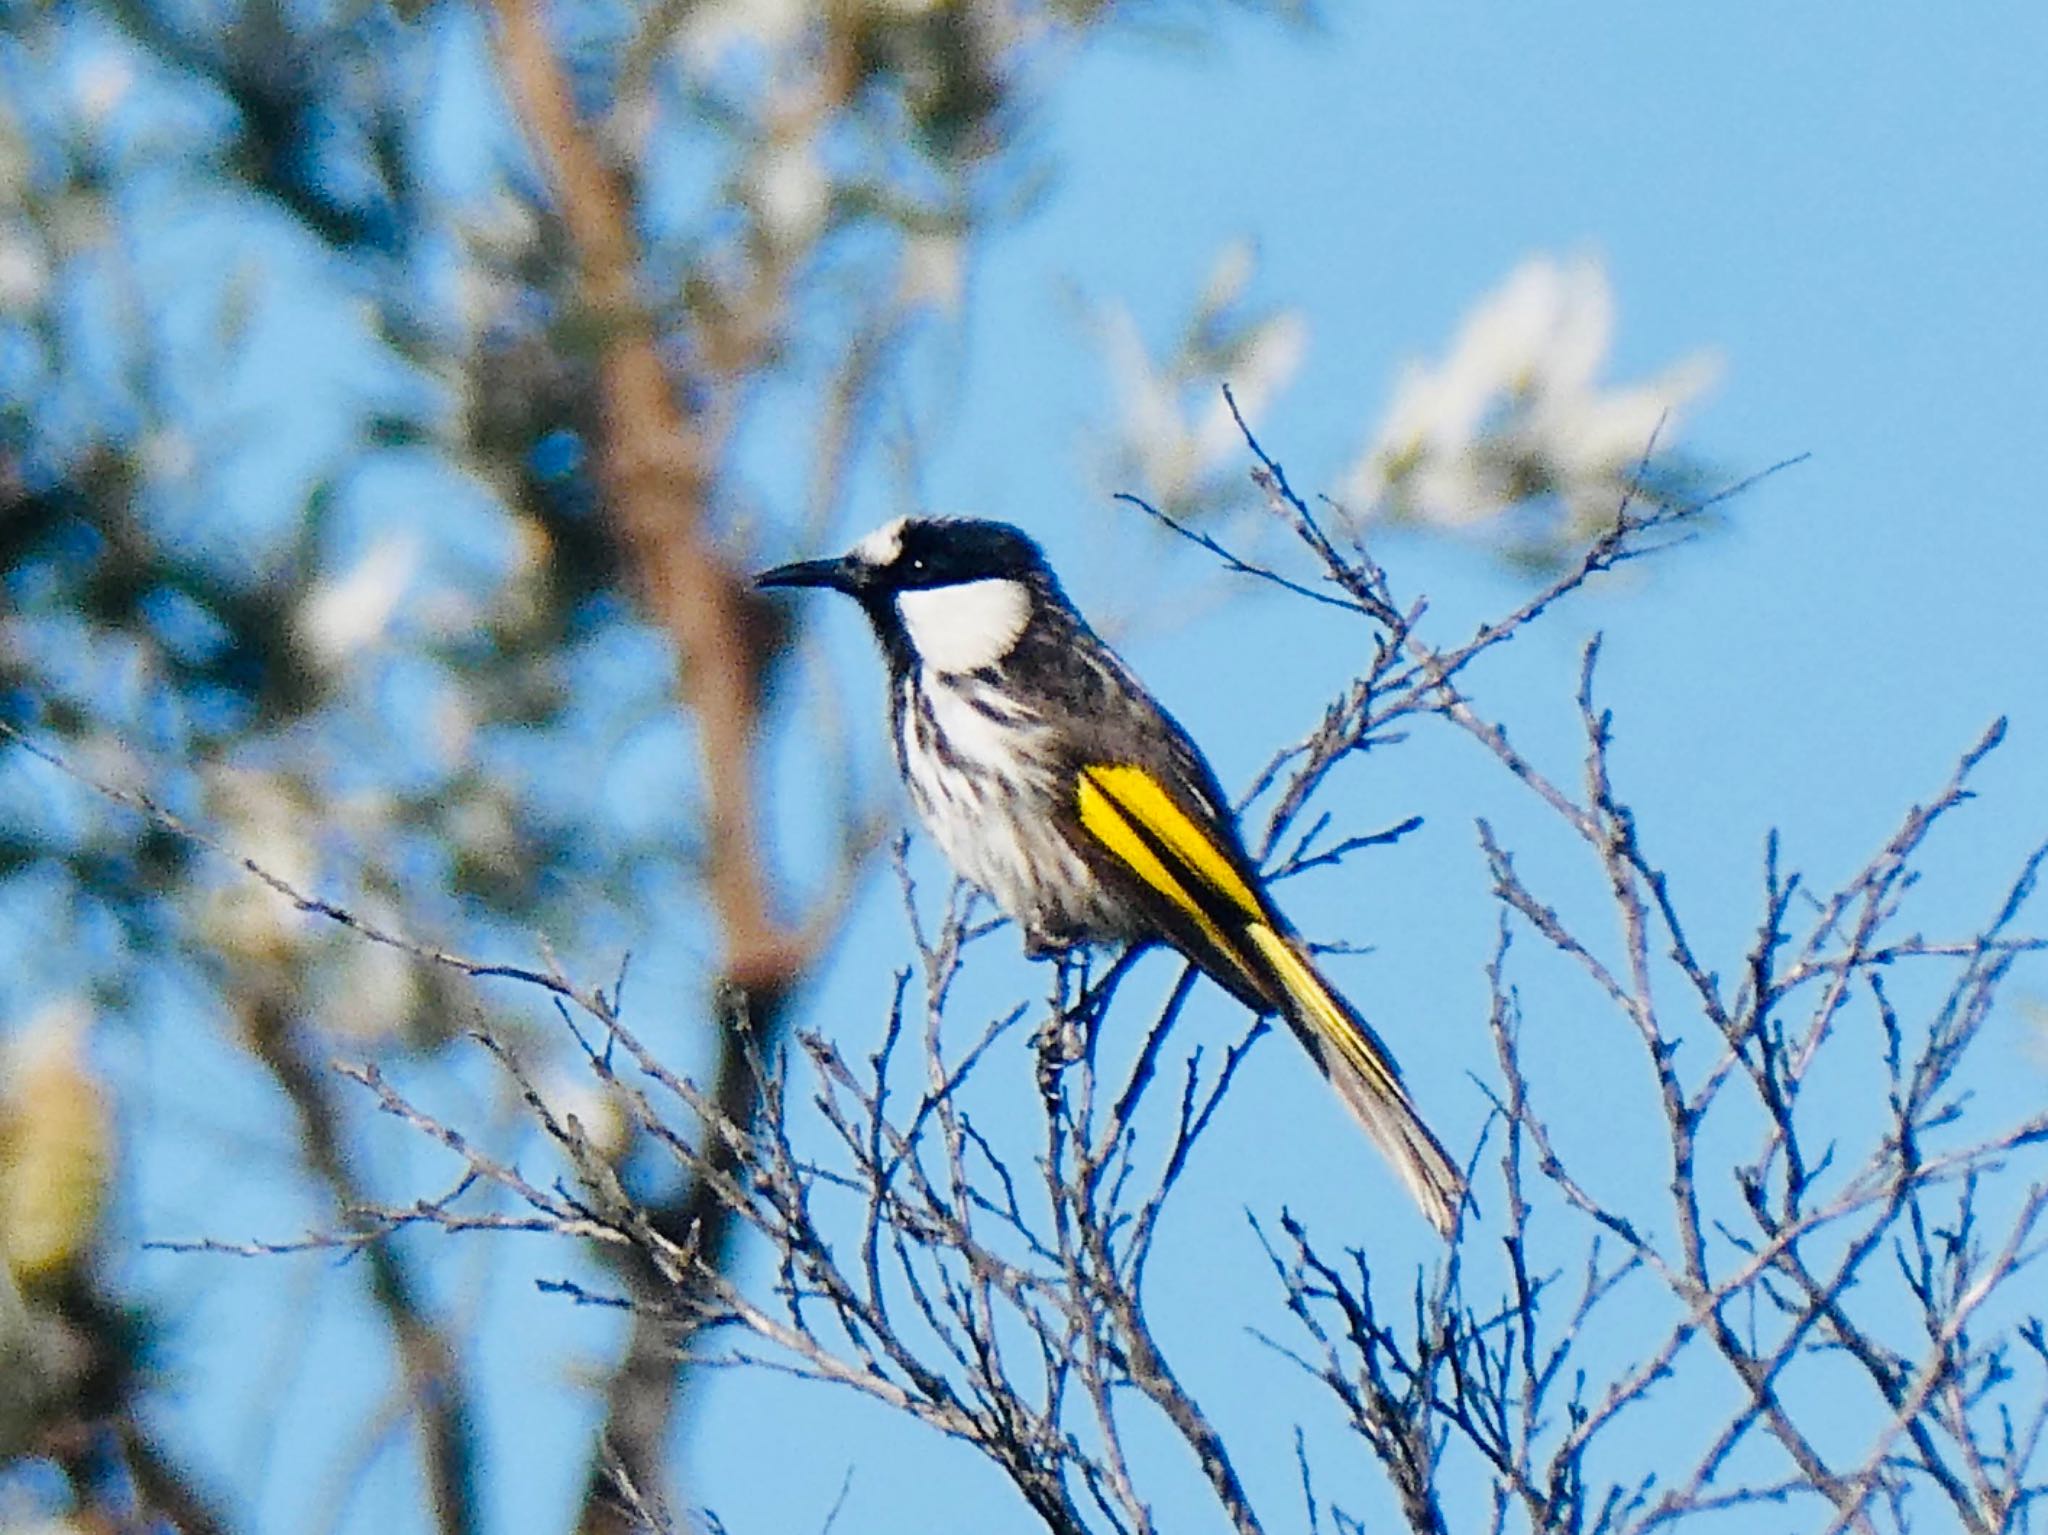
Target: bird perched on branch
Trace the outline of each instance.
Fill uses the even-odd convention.
[[[1448,1233],[1465,1193],[1460,1174],[1416,1110],[1382,1041],[1320,973],[1306,945],[1276,908],[1245,851],[1216,776],[1197,747],[1070,604],[1036,543],[1014,526],[992,521],[914,518],[892,521],[840,558],[782,565],[755,578],[762,587],[824,587],[853,596],[872,624],[888,664],[892,731],[899,768],[920,817],[958,873],[985,891],[1023,928],[1028,953],[1057,953],[1077,944],[1166,942],[1257,1013],[1281,1015],[1439,1230]]]

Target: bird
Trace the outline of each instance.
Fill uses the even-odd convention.
[[[1252,1011],[1281,1017],[1440,1233],[1451,1234],[1467,1195],[1459,1170],[1421,1117],[1384,1042],[1320,971],[1307,944],[1279,911],[1246,849],[1214,770],[1190,737],[1070,602],[1038,543],[1013,524],[970,517],[901,516],[860,539],[844,556],[779,565],[754,577],[757,588],[829,588],[857,601],[878,639],[887,670],[890,726],[897,764],[916,813],[952,867],[1020,926],[1030,956],[1057,956],[1081,945],[1166,943]]]

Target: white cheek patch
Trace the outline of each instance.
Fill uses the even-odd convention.
[[[884,568],[894,563],[901,553],[903,529],[907,519],[900,517],[874,530],[863,538],[849,551],[850,557],[871,568]]]
[[[1030,593],[1020,581],[997,578],[929,588],[904,590],[896,596],[897,608],[913,649],[928,666],[942,673],[966,673],[997,662],[1008,654],[1025,629],[1030,613]]]

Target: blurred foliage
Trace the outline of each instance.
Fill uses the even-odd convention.
[[[700,926],[686,729],[669,702],[677,659],[636,613],[595,474],[595,372],[607,322],[579,306],[572,255],[498,81],[487,15],[447,4],[84,0],[0,7],[0,714],[103,783],[147,795],[299,887],[470,951],[530,954],[536,931],[567,952],[617,951],[651,919],[685,935]],[[1027,131],[1038,82],[1112,11],[1071,0],[664,0],[564,5],[548,18],[587,123],[636,213],[644,304],[712,471],[709,516],[742,558],[770,493],[751,481],[738,441],[764,409],[818,424],[782,545],[821,538],[865,442],[866,407],[921,329],[955,323],[973,240],[1026,210],[1048,172]],[[31,1451],[56,1468],[78,1507],[142,1496],[197,1529],[220,1517],[180,1490],[187,1439],[140,1440],[132,1410],[152,1304],[95,1261],[110,1209],[125,1241],[151,1224],[110,1182],[113,1141],[162,1133],[149,1095],[176,1089],[151,1066],[95,1075],[87,1051],[153,1051],[163,1030],[210,1029],[271,1083],[284,1164],[317,1212],[377,1193],[355,1145],[368,1106],[327,1089],[318,1068],[338,1045],[429,1073],[484,1000],[403,958],[309,922],[276,896],[0,741],[0,1028],[25,1045],[63,1022],[62,1079],[13,1074],[0,1176],[8,1255],[0,1304],[0,1508],[12,1510],[7,1460]],[[402,1333],[403,1275],[375,1264],[335,1282],[370,1284]],[[1199,28],[1203,6],[1118,6],[1116,21]],[[493,1017],[494,1028],[541,1053],[546,1033]],[[607,775],[631,745],[636,775],[625,793]]]
[[[112,788],[145,794],[301,888],[474,954],[617,953],[650,928],[703,953],[699,801],[672,689],[682,658],[636,609],[624,550],[598,484],[597,366],[613,320],[582,306],[572,248],[506,102],[486,13],[447,4],[259,0],[0,3],[0,714]],[[643,305],[709,470],[708,521],[735,556],[822,542],[869,443],[873,400],[910,366],[920,338],[957,327],[976,243],[1028,211],[1052,173],[1030,130],[1040,87],[1077,44],[1110,25],[1198,34],[1209,6],[1045,0],[658,0],[562,5],[548,19],[589,130],[635,214]],[[0,1147],[0,1519],[13,1519],[8,1461],[53,1465],[76,1502],[147,1495],[195,1529],[212,1522],[183,1438],[143,1439],[133,1412],[157,1305],[97,1255],[150,1229],[109,1148],[153,1135],[178,1078],[151,1063],[191,1053],[197,1028],[270,1087],[279,1163],[317,1213],[380,1193],[359,1144],[369,1109],[319,1070],[337,1049],[454,1077],[445,1048],[490,997],[335,929],[0,741],[0,1037],[42,1053],[11,1053]],[[1444,524],[1441,464],[1454,464],[1475,507],[1549,496],[1573,538],[1643,449],[1641,424],[1689,400],[1703,379],[1683,369],[1614,404],[1592,382],[1612,321],[1603,281],[1552,268],[1479,317],[1442,374],[1416,373],[1353,477],[1360,508]],[[1157,354],[1113,305],[1094,315],[1125,405],[1104,459],[1114,483],[1182,511],[1216,507],[1238,442],[1214,385],[1227,378],[1252,413],[1294,374],[1306,340],[1299,315],[1253,302],[1250,247],[1224,252],[1181,333]],[[343,1274],[411,1325],[430,1325],[395,1261]],[[1600,453],[1565,455],[1532,421],[1599,424]],[[760,421],[807,428],[765,469],[744,438]],[[493,1015],[492,1028],[540,1058],[554,1032]],[[790,642],[762,613],[771,658]]]

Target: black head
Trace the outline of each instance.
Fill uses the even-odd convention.
[[[867,613],[893,666],[904,666],[915,657],[942,671],[971,671],[1004,658],[1033,622],[1068,613],[1066,602],[1036,542],[1012,525],[986,520],[905,518],[874,531],[841,558],[781,566],[756,576],[757,586],[821,586],[853,595]]]
[[[819,586],[841,591],[867,602],[899,592],[989,580],[1041,581],[1049,574],[1041,549],[1027,534],[1007,523],[972,519],[903,518],[874,531],[841,558],[802,562],[770,569],[754,578],[757,586]]]

